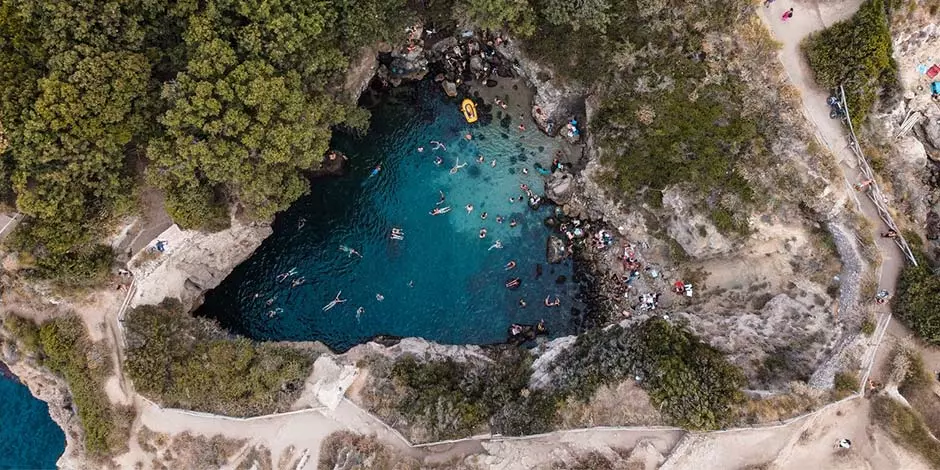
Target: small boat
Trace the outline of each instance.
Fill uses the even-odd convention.
[[[472,100],[468,98],[462,101],[461,105],[461,109],[467,122],[472,123],[476,122],[478,118],[476,107]]]

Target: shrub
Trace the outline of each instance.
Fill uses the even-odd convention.
[[[618,382],[638,375],[641,384],[648,392],[653,403],[669,421],[676,425],[692,429],[715,429],[731,423],[731,407],[744,399],[740,390],[746,383],[743,373],[724,359],[720,352],[699,340],[686,328],[656,317],[628,330],[617,325],[605,330],[593,330],[580,336],[572,347],[561,354],[553,364],[554,386],[564,394],[588,400],[600,385]]]
[[[837,398],[841,399],[854,393],[858,390],[859,384],[859,379],[857,375],[849,372],[840,372],[835,375],[834,382],[834,388]]]
[[[183,311],[179,302],[169,300],[158,306],[142,306],[130,311],[126,319],[127,337],[127,350],[126,369],[139,392],[166,406],[237,416],[258,415],[287,410],[300,392],[312,366],[313,358],[294,349],[277,345],[253,342],[241,337],[231,338],[209,320],[195,318]]]
[[[858,127],[864,120],[879,94],[897,87],[897,64],[892,58],[891,36],[884,0],[867,0],[853,17],[809,36],[803,44],[803,50],[818,82],[826,88],[837,88],[841,83],[844,87],[847,101],[854,126]]]
[[[863,321],[861,327],[861,332],[866,336],[870,336],[874,334],[876,330],[877,326],[876,320],[873,315],[869,314]]]
[[[34,322],[14,314],[8,314],[4,320],[4,326],[13,336],[27,354],[36,354],[41,351],[41,346],[39,334],[39,326]]]
[[[908,265],[902,269],[899,279],[897,293],[893,300],[893,311],[906,324],[927,342],[936,345],[940,345],[940,298],[937,294],[940,290],[940,278],[933,273],[925,257],[917,253],[918,266]]]

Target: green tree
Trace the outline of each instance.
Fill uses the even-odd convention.
[[[455,16],[461,20],[467,20],[484,29],[497,30],[507,29],[520,36],[526,37],[532,35],[535,31],[535,13],[528,0],[464,0],[455,6]]]
[[[603,33],[610,22],[608,12],[610,5],[608,0],[538,0],[538,12],[545,20],[554,25],[570,25],[574,31],[584,28],[592,29]]]
[[[853,123],[856,127],[861,125],[879,94],[890,92],[897,88],[897,64],[892,58],[892,40],[884,0],[867,0],[850,19],[838,23],[820,32],[812,34],[803,42],[803,50],[818,82],[824,87],[835,88],[843,84]]]
[[[893,300],[893,311],[906,324],[927,342],[936,345],[940,345],[940,289],[940,278],[933,273],[925,257],[918,254],[918,266],[909,265],[904,267],[899,278],[897,293]]]

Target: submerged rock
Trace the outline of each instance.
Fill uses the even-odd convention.
[[[557,264],[566,258],[566,250],[564,241],[558,237],[553,235],[548,237],[546,244],[546,258],[549,264]]]
[[[450,97],[457,97],[457,86],[453,81],[447,81],[442,82],[442,87],[445,93]]]

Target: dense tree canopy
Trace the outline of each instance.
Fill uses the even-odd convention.
[[[932,344],[940,345],[940,288],[940,276],[934,274],[927,260],[922,256],[918,256],[918,266],[909,265],[902,270],[898,284],[898,290],[893,303],[893,310],[901,319],[905,323],[926,341]]]

